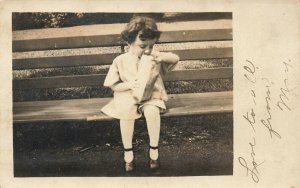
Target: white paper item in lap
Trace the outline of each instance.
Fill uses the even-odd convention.
[[[145,101],[150,99],[152,95],[154,86],[160,72],[160,66],[154,61],[152,56],[149,56],[143,55],[139,63],[138,69],[137,78],[139,85],[139,87],[134,90],[133,93],[134,98],[139,102]]]

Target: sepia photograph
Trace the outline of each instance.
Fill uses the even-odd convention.
[[[109,177],[128,176],[208,176],[233,175],[233,87],[232,12],[200,12],[188,13],[172,12],[150,13],[106,13],[36,12],[12,12],[13,118],[13,160],[15,177],[57,177],[105,176]]]
[[[228,188],[300,188],[300,145],[299,141],[300,129],[298,125],[300,120],[300,26],[300,0],[245,1],[229,0],[179,0],[173,1],[121,0],[0,0],[0,188],[42,188],[63,187],[82,188],[89,187],[158,188],[162,187],[183,188],[205,187]]]

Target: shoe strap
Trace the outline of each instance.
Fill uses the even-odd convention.
[[[133,148],[124,148],[124,151],[133,151]]]
[[[152,147],[154,146],[149,145],[149,148],[155,150],[159,148],[158,146]]]

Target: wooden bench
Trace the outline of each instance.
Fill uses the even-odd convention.
[[[79,26],[66,28],[41,29],[17,31],[13,31],[13,71],[35,69],[109,65],[116,56],[124,52],[126,44],[121,40],[119,32],[124,28],[124,24],[104,24],[100,25]],[[230,18],[210,21],[185,21],[170,23],[158,23],[160,29],[163,33],[159,41],[158,47],[165,51],[172,51],[180,56],[181,61],[216,59],[230,58],[232,62],[232,27]],[[38,101],[25,101],[13,103],[13,122],[17,123],[59,121],[87,121],[95,120],[100,121],[113,119],[100,112],[101,107],[109,101],[109,98],[86,98],[82,99],[73,99]],[[165,117],[180,116],[216,113],[227,113],[233,111],[233,100],[232,91],[222,91],[220,92],[191,93],[169,94],[169,100],[166,104],[168,109],[166,113],[161,116]],[[65,88],[99,86],[103,84],[106,74],[89,74],[85,75],[74,75],[52,76],[29,78],[13,78],[13,93],[22,90],[25,92],[34,89]],[[219,67],[217,68],[211,68],[184,70],[175,70],[169,73],[164,79],[165,82],[214,79],[232,78],[233,74],[232,67]],[[202,42],[205,41],[210,41],[199,47],[190,43],[185,49],[181,49],[180,44],[188,42]],[[217,41],[210,45],[211,41]],[[103,48],[104,52],[98,49]],[[173,48],[177,45],[178,49]]]

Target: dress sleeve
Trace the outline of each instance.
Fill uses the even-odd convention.
[[[109,70],[103,84],[106,87],[110,87],[114,85],[119,82],[120,82],[120,79],[118,67],[117,64],[118,60],[116,57],[113,62],[109,69]]]
[[[161,71],[162,75],[164,75],[168,72],[172,71],[175,67],[179,61],[179,59],[178,55],[175,54],[170,52],[160,52],[161,56],[162,54],[163,60],[161,63]]]

